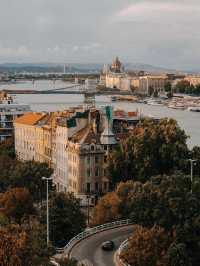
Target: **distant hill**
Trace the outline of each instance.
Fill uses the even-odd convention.
[[[181,72],[174,69],[169,69],[167,68],[154,66],[149,64],[135,63],[126,63],[125,66],[126,69],[131,70],[140,71],[140,70],[152,73],[172,73]]]
[[[3,63],[5,64],[0,64],[0,73],[6,73],[4,72],[15,73],[21,73],[26,72],[31,73],[63,73],[64,71],[64,64],[58,63]],[[66,63],[65,65],[65,69],[66,73],[99,73],[103,67],[103,63]],[[162,67],[154,66],[149,64],[135,63],[125,63],[124,65],[126,70],[135,71],[140,71],[140,70],[152,73],[179,73],[182,72],[174,69],[170,69]],[[191,71],[187,71],[192,73],[194,73]]]
[[[21,73],[25,72],[32,73],[63,73],[64,71],[64,64],[44,63],[3,63],[5,64],[0,64],[0,73]],[[98,64],[66,64],[65,68],[65,72],[68,73],[93,73],[100,72],[102,65]]]

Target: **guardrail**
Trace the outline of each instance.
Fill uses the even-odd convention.
[[[117,227],[134,224],[133,220],[129,219],[125,219],[127,220],[122,220],[109,223],[108,223],[101,225],[88,229],[81,233],[76,236],[70,240],[66,246],[62,248],[58,248],[56,249],[57,253],[64,253],[69,254],[74,245],[76,245],[79,241],[83,240],[83,239],[88,237],[99,232],[103,231]]]
[[[124,241],[120,246],[116,253],[116,261],[118,265],[116,266],[129,266],[131,265],[127,264],[125,262],[124,263],[120,257],[122,251],[128,247],[128,245],[129,239],[128,239]]]

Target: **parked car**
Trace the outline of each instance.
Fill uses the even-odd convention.
[[[107,242],[103,242],[101,246],[102,250],[108,251],[112,251],[113,250],[115,246],[113,241],[105,241]]]

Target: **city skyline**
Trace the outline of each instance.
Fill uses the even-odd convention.
[[[49,0],[31,0],[28,2],[23,0],[17,3],[10,1],[2,2],[0,13],[0,20],[1,24],[0,29],[1,38],[0,45],[0,63],[11,62],[59,62],[82,63],[98,63],[109,62],[111,58],[117,55],[125,62],[132,62],[146,63],[169,68],[185,70],[189,69],[194,70],[198,70],[199,60],[197,56],[199,52],[200,37],[196,34],[200,20],[199,16],[200,4],[197,0],[185,1],[161,1],[157,0],[147,1],[112,0],[108,1],[94,1],[88,0],[84,1],[76,0],[72,2],[61,0],[57,1]]]

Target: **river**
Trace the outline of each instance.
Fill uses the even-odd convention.
[[[167,117],[169,118],[173,118],[177,120],[181,128],[183,128],[188,136],[188,144],[190,148],[196,145],[200,145],[200,113],[191,112],[187,110],[180,110],[170,109],[164,106],[155,106],[137,103],[125,102],[111,102],[110,97],[108,96],[96,96],[96,105],[99,106],[112,105],[116,108],[120,108],[129,111],[141,110],[144,114],[153,116],[159,118]],[[51,111],[62,110],[66,109],[71,106],[76,106],[82,104],[84,98],[82,95],[58,94],[19,94],[14,96],[15,100],[20,103],[28,103],[33,111]],[[58,81],[54,82],[47,80],[43,80],[41,81],[37,81],[33,84],[32,82],[28,81],[22,83],[12,84],[0,85],[0,89],[25,89],[44,90],[49,89],[60,88],[68,86],[69,84],[62,81]]]

